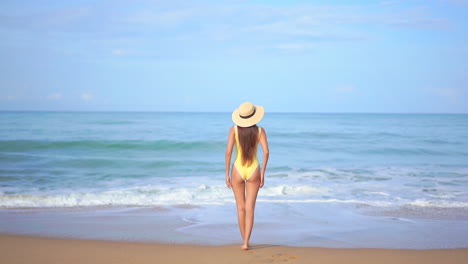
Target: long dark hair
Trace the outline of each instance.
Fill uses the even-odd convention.
[[[238,125],[238,134],[240,146],[242,150],[242,165],[250,166],[252,164],[257,147],[259,130],[256,124],[252,126],[248,127],[239,127]]]

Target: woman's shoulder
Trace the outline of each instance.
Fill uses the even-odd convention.
[[[259,133],[261,134],[265,134],[266,133],[264,128],[260,126],[257,125],[258,129],[259,129]]]

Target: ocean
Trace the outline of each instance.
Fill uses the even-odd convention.
[[[228,132],[232,124],[230,113],[104,112],[0,112],[0,232],[86,238],[209,244],[240,243],[233,192],[225,186],[224,157]],[[298,246],[408,248],[445,248],[468,247],[468,114],[382,114],[352,113],[267,113],[259,124],[267,131],[270,153],[264,187],[259,191],[252,242]],[[261,147],[258,155],[261,162]]]

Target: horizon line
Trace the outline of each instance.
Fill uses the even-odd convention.
[[[221,113],[225,113],[229,114],[233,112],[229,111],[179,111],[157,110],[0,110],[0,112],[15,112],[19,113],[24,112],[34,112],[43,113],[47,112],[52,113]],[[315,112],[307,111],[289,111],[291,112],[283,111],[272,111],[267,113],[278,114],[468,114],[468,112],[331,112],[319,111]]]

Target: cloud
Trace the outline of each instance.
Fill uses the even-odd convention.
[[[382,5],[393,5],[398,3],[401,1],[383,1],[378,4]]]
[[[95,97],[91,94],[89,93],[82,93],[80,97],[82,100],[87,101],[91,100]]]
[[[397,18],[392,18],[387,20],[385,23],[390,26],[402,27],[411,28],[429,28],[433,29],[440,28],[446,28],[449,23],[448,19],[444,18],[410,18],[412,19],[405,18],[395,17]]]
[[[468,5],[468,0],[438,0],[441,2],[457,5],[465,6]]]
[[[74,29],[84,21],[90,18],[94,15],[91,7],[78,8],[68,8],[44,9],[40,12],[28,13],[28,11],[22,12],[15,12],[17,15],[10,15],[0,14],[0,28],[2,27],[10,29],[27,30],[34,30],[41,31],[46,30],[52,32],[63,31],[67,29]]]
[[[47,96],[46,95],[46,99],[53,100],[58,100],[62,98],[62,94],[60,93],[55,93],[51,94]]]
[[[19,16],[8,16],[0,15],[0,27],[12,28],[35,29],[50,33],[59,32],[68,34],[74,32],[84,36],[115,39],[124,36],[139,36],[148,34],[153,35],[159,31],[163,31],[175,35],[188,32],[198,36],[201,31],[217,31],[217,27],[228,28],[238,33],[247,32],[261,32],[273,34],[302,35],[321,35],[327,33],[330,29],[344,25],[380,24],[384,25],[399,24],[421,24],[428,23],[430,27],[435,23],[446,23],[444,19],[435,17],[429,12],[415,14],[408,5],[389,10],[382,8],[375,10],[375,4],[359,5],[355,4],[341,5],[315,5],[311,4],[282,6],[251,4],[235,4],[235,2],[212,4],[181,2],[147,1],[135,8],[129,8],[126,1],[88,5],[84,4],[73,8],[51,9],[31,15],[25,13]],[[398,1],[381,1],[379,5],[389,5]],[[163,38],[168,36],[163,34],[157,38]],[[461,0],[451,0],[457,2],[464,2]]]
[[[421,91],[425,93],[431,94],[437,96],[439,100],[441,100],[449,102],[453,104],[457,104],[462,103],[467,100],[463,100],[463,96],[462,89],[458,88],[446,87],[432,87],[428,88],[422,88]]]
[[[10,101],[15,99],[16,97],[11,95],[8,95],[4,96],[0,96],[0,100],[5,100]]]
[[[282,43],[275,46],[274,47],[274,48],[286,51],[305,51],[303,50],[309,49],[313,47],[313,44],[309,43]]]
[[[340,85],[336,87],[335,86],[335,91],[342,93],[353,93],[357,91],[357,90],[354,86],[350,85]]]
[[[303,43],[354,42],[372,40],[388,28],[409,29],[420,28],[443,29],[451,22],[445,17],[438,17],[437,10],[420,8],[414,3],[395,5],[393,1],[383,1],[370,4],[358,4],[348,3],[337,5],[315,5],[311,2],[304,4],[288,4],[284,5],[258,4],[241,1],[219,1],[214,4],[207,2],[147,0],[131,7],[128,1],[104,1],[93,4],[85,3],[53,7],[44,7],[39,11],[32,12],[21,7],[7,16],[0,14],[0,29],[4,29],[8,32],[21,31],[32,32],[35,34],[10,34],[10,40],[20,44],[38,41],[54,50],[61,52],[65,49],[73,50],[73,56],[94,60],[107,59],[112,56],[130,56],[142,58],[159,57],[179,57],[219,53],[223,55],[233,49],[252,51],[257,47],[265,47],[265,50],[279,52],[287,50],[305,51],[309,48]],[[376,30],[368,30],[369,27],[381,27]],[[25,36],[20,38],[13,36]]]
[[[200,12],[195,9],[177,9],[179,10],[162,11],[164,12],[158,11],[151,11],[145,10],[137,12],[125,18],[125,21],[133,23],[149,25],[156,26],[162,26],[166,27],[171,26],[176,26],[185,22],[191,18],[195,13]]]
[[[451,100],[457,100],[458,96],[459,96],[460,92],[458,89],[452,88],[435,88],[434,91],[436,94],[442,97],[448,98]]]
[[[128,54],[128,51],[124,49],[116,48],[118,49],[113,49],[112,52],[113,55],[120,56]]]

